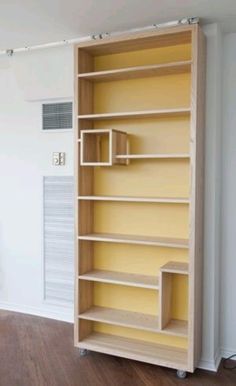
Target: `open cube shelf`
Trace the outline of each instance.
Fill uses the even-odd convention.
[[[122,159],[118,159],[116,155],[122,154],[126,154],[127,148],[127,137],[126,133],[111,129],[103,129],[97,130],[94,129],[90,130],[82,130],[80,134],[81,134],[80,143],[81,148],[80,155],[80,162],[81,166],[111,166],[115,164],[126,164],[126,161]]]
[[[173,305],[173,300],[174,302],[173,296],[176,290],[174,280],[174,279],[187,281],[188,271],[188,263],[173,262],[169,262],[162,267],[160,271],[160,300],[161,298],[160,311],[159,326],[161,330],[165,330],[169,325],[173,319],[172,313]],[[186,321],[182,321],[183,323]]]

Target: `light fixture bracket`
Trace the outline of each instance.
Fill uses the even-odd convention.
[[[199,22],[199,18],[197,17],[187,17],[178,20],[167,22],[155,24],[153,25],[154,27],[159,29],[160,28],[164,28],[173,27],[181,25],[187,25],[198,24]]]
[[[12,49],[8,49],[7,48],[6,53],[8,57],[12,57],[14,53],[14,50]]]
[[[92,39],[95,40],[101,40],[109,36],[110,34],[106,32],[105,33],[101,33],[92,35]]]

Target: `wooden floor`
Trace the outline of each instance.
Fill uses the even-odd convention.
[[[194,375],[190,375],[184,380],[177,379],[175,371],[137,362],[90,352],[86,357],[80,357],[78,350],[73,348],[73,328],[71,324],[55,321],[48,319],[4,311],[0,311],[0,386],[173,386],[178,385],[185,386],[236,386],[236,371],[224,370],[222,364],[217,374],[205,371],[197,370]]]

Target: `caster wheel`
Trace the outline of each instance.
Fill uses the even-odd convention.
[[[180,379],[185,379],[187,375],[186,371],[181,370],[177,370],[177,377]]]
[[[79,349],[79,353],[81,357],[84,356],[86,356],[88,354],[88,350],[86,349]]]

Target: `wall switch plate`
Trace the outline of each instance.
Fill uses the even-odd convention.
[[[65,152],[53,152],[53,165],[56,166],[61,166],[65,165]]]

